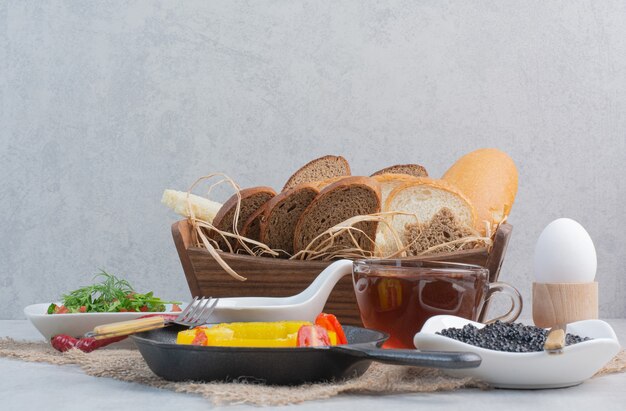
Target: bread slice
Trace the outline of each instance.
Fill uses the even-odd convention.
[[[296,226],[294,236],[294,252],[296,253],[306,248],[316,237],[332,227],[352,217],[360,215],[366,215],[379,212],[381,208],[380,186],[374,179],[367,177],[348,177],[340,180],[323,189],[302,214]],[[362,249],[370,252],[374,250],[374,244],[367,237],[374,240],[378,222],[367,222],[355,223],[356,228],[362,230],[365,234],[353,232],[355,238],[358,244]],[[342,248],[353,248],[354,245],[350,238],[349,233],[343,233],[335,239],[335,247],[332,251],[337,251]]]
[[[432,247],[469,237],[480,235],[476,230],[460,223],[457,219],[455,215],[450,209],[444,207],[437,211],[428,222],[422,223],[411,223],[405,225],[404,243],[410,246],[406,252],[410,255],[432,255],[444,252],[451,252],[466,249],[474,248],[478,245],[476,241],[461,242],[427,252]]]
[[[299,184],[318,181],[337,176],[348,176],[351,174],[349,165],[346,159],[341,156],[336,156],[328,155],[313,160],[306,164],[294,173],[285,184],[282,191],[292,188]]]
[[[409,175],[403,174],[398,174],[386,173],[384,174],[375,175],[371,178],[373,178],[380,183],[381,189],[381,199],[384,212],[384,206],[388,197],[389,193],[399,186],[407,183],[416,181],[417,177]]]
[[[268,202],[252,214],[244,224],[240,233],[244,237],[257,241],[261,241],[260,238],[260,233],[262,221],[264,220],[264,214],[267,209]]]
[[[320,191],[314,186],[308,183],[304,183],[281,193],[274,197],[264,208],[266,208],[260,230],[260,241],[267,245],[274,250],[281,250],[289,255],[293,255],[294,251],[294,229],[303,212],[311,203]]]
[[[341,180],[341,179],[348,178],[351,176],[335,176],[337,177],[333,177],[326,179],[309,183],[310,184],[314,187],[320,191],[331,184]]]
[[[383,211],[395,211],[411,213],[411,215],[396,215],[389,217],[388,221],[401,238],[405,238],[406,225],[418,223],[423,224],[428,222],[444,207],[449,209],[454,215],[459,224],[468,227],[474,227],[476,213],[473,206],[460,190],[445,181],[426,178],[414,178],[414,181],[407,182],[397,187],[389,194],[383,207]],[[399,250],[388,230],[380,229],[376,241],[380,253],[385,256]]]
[[[375,175],[372,178],[379,182],[381,189],[382,212],[387,211],[385,208],[385,204],[390,193],[396,188],[401,185],[416,181],[416,177],[410,175],[386,173]],[[379,249],[379,256],[386,256],[398,250],[397,245],[386,224],[379,224],[377,229],[376,238],[376,242]],[[391,217],[387,217],[387,221],[391,222]]]
[[[416,164],[404,164],[400,165],[395,165],[381,169],[372,174],[371,177],[378,175],[385,174],[399,174],[408,175],[416,177],[428,177],[427,170],[423,166]]]
[[[269,187],[252,187],[240,191],[241,199],[240,211],[237,223],[237,230],[240,234],[244,225],[255,212],[276,195],[275,191]],[[233,233],[233,226],[238,198],[235,193],[223,205],[213,220],[213,226],[220,230]],[[217,233],[213,233],[213,237],[217,242],[220,249],[224,251],[230,250],[223,238]],[[230,243],[232,247],[238,242],[234,239]]]

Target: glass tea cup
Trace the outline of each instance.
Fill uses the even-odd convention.
[[[480,266],[437,261],[397,260],[358,260],[353,262],[353,284],[362,321],[365,327],[387,332],[391,336],[383,347],[392,348],[414,348],[413,341],[414,336],[429,318],[438,315],[453,315],[475,321],[479,318],[487,300],[495,293],[500,292],[510,297],[512,306],[507,313],[490,321],[514,322],[518,317],[522,307],[521,294],[512,286],[502,282],[489,282],[488,270]]]

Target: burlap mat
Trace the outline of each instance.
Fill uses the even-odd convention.
[[[294,387],[279,387],[245,383],[241,382],[231,383],[168,382],[158,377],[151,372],[137,350],[119,349],[100,350],[87,354],[77,350],[72,350],[66,353],[59,353],[43,342],[24,342],[6,338],[0,340],[0,357],[12,358],[30,362],[42,362],[61,365],[78,365],[88,375],[111,378],[179,392],[197,394],[215,404],[283,405],[328,398],[344,393],[355,394],[380,395],[396,393],[410,393],[446,391],[462,388],[489,388],[484,384],[467,378],[459,379],[447,376],[437,370],[413,367],[395,366],[374,363],[362,377],[340,382],[312,384]],[[612,361],[596,374],[595,376],[626,371],[626,351],[622,350]]]

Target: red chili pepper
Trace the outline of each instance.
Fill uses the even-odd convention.
[[[121,336],[98,340],[92,337],[89,337],[77,339],[68,335],[56,335],[51,340],[52,347],[59,351],[64,352],[68,351],[73,348],[76,348],[84,352],[88,353],[94,350],[125,339],[128,336]]]
[[[145,305],[143,306],[139,309],[142,312],[148,312],[149,308]]]
[[[340,324],[335,315],[332,314],[320,313],[315,320],[315,324],[320,326],[324,328],[329,331],[334,331],[337,336],[337,344],[347,344],[347,339],[341,325]]]
[[[103,339],[97,340],[92,337],[82,338],[77,341],[76,347],[82,351],[88,353],[96,349],[104,347],[113,343],[118,342],[128,337],[126,336],[117,336],[119,337],[114,337]]]
[[[302,325],[298,331],[297,339],[298,347],[305,347],[326,346],[330,346],[330,340],[326,329],[318,325]]]
[[[79,340],[68,335],[56,335],[51,339],[51,343],[52,347],[61,352],[65,352],[75,347],[78,341]]]
[[[109,338],[98,340],[92,337],[86,337],[78,339],[68,335],[59,334],[51,338],[51,343],[52,347],[61,352],[65,352],[73,348],[77,348],[84,352],[90,352],[97,349],[125,339],[128,336],[122,336]],[[149,314],[139,317],[144,318],[158,316],[162,317],[166,320],[173,320],[179,317],[175,314],[153,314]]]

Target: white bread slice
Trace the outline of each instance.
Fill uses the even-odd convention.
[[[411,176],[412,175],[400,174],[387,173],[371,176],[377,181],[378,181],[381,187],[381,198],[384,212],[384,206],[389,195],[394,189],[401,185],[411,182],[417,181],[417,177]]]
[[[474,207],[461,191],[445,181],[426,178],[415,178],[415,180],[400,185],[393,190],[388,196],[382,211],[394,211],[411,213],[411,215],[399,215],[391,216],[388,220],[401,239],[406,238],[407,224],[427,224],[443,208],[448,208],[460,226],[474,227],[476,213]],[[388,255],[398,250],[397,246],[390,232],[380,229],[376,241],[381,255]]]
[[[178,214],[187,218],[191,217],[188,205],[190,204],[194,215],[197,219],[211,223],[223,204],[193,194],[189,194],[189,202],[188,204],[187,192],[165,189],[161,201],[161,202]]]
[[[313,160],[303,166],[294,173],[285,184],[282,191],[292,188],[299,184],[313,182],[339,176],[351,176],[351,171],[348,162],[344,157],[340,156],[327,155]]]

